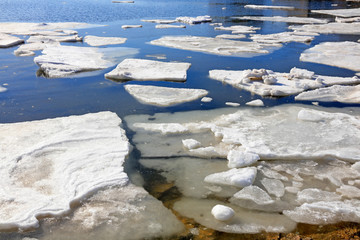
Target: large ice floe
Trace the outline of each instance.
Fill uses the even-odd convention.
[[[193,101],[199,98],[206,96],[208,93],[208,91],[201,89],[176,88],[164,87],[153,86],[147,85],[138,85],[133,84],[129,85],[125,85],[126,91],[133,96],[142,103],[147,104],[161,106],[169,106],[186,102]]]
[[[267,16],[245,16],[241,17],[233,17],[234,19],[243,20],[262,21],[282,22],[293,23],[313,24],[323,24],[328,22],[328,20],[326,19],[320,19],[305,17],[293,17],[273,16],[269,17]]]
[[[95,46],[112,45],[121,44],[125,43],[127,39],[126,38],[116,37],[103,37],[88,35],[84,38],[84,42],[85,42],[91,46]]]
[[[259,110],[251,108],[187,112],[171,114],[139,115],[125,117],[127,124],[135,133],[133,140],[136,147],[141,153],[140,163],[146,168],[154,169],[169,181],[173,183],[183,195],[174,205],[174,210],[180,214],[193,219],[204,226],[220,231],[236,233],[285,232],[294,230],[297,222],[313,224],[326,224],[344,221],[359,222],[360,162],[360,113],[345,109],[329,109],[311,106],[293,105],[284,105]]]
[[[0,229],[27,229],[39,226],[38,219],[47,216],[57,216],[69,213],[71,204],[78,202],[102,188],[112,186],[125,186],[128,182],[128,178],[123,169],[123,163],[130,150],[130,146],[124,132],[120,127],[121,121],[116,114],[109,112],[101,112],[101,113],[20,123],[6,124],[0,124],[1,134],[0,140],[1,144],[0,171],[2,178],[0,192]]]
[[[244,41],[237,41],[219,38],[204,37],[194,36],[166,36],[159,39],[151,41],[150,44],[161,46],[193,51],[203,52],[211,54],[233,56],[237,56],[248,57],[256,55],[264,54],[268,54],[272,48],[279,47],[279,45],[269,44],[262,44],[254,42]]]
[[[83,72],[105,69],[115,65],[119,59],[138,53],[136,49],[126,48],[99,48],[87,47],[65,46],[57,46],[55,47],[48,47],[43,50],[41,55],[34,58],[34,62],[38,65],[46,77],[53,78],[57,78],[64,77],[78,73]]]
[[[342,17],[347,17],[345,18],[351,17],[355,17],[360,16],[360,8],[352,8],[348,9],[341,9],[323,10],[311,10],[311,12],[316,13],[331,15]]]
[[[209,70],[209,77],[211,78],[229,84],[237,88],[249,91],[262,96],[273,96],[278,97],[298,94],[305,91],[339,84],[343,85],[350,84],[360,84],[360,79],[355,76],[351,78],[349,77],[336,77],[317,75],[314,72],[303,69],[296,68],[292,68],[289,73],[279,73],[264,69],[249,69],[240,71],[232,70]]]
[[[348,42],[327,42],[321,43],[313,47],[306,50],[302,53],[300,57],[300,61],[311,62],[319,63],[337,67],[349,69],[355,71],[360,71],[360,64],[359,66],[360,58],[360,43],[346,41]]]
[[[360,35],[360,23],[358,22],[347,23],[335,22],[330,22],[332,23],[322,24],[309,24],[298,26],[289,26],[289,28],[297,32],[311,32],[323,34],[343,34]]]
[[[260,10],[264,9],[281,10],[295,10],[295,7],[291,6],[284,6],[268,5],[252,5],[248,4],[250,5],[245,5],[244,8],[256,9],[260,9]]]
[[[125,59],[113,70],[110,72],[105,74],[105,78],[122,81],[133,80],[152,80],[165,81],[163,80],[172,81],[179,81],[181,82],[186,81],[187,75],[187,70],[191,65],[190,63],[170,62],[164,62],[151,60],[141,59]]]

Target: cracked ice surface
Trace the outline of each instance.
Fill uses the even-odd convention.
[[[342,17],[355,17],[360,16],[360,8],[352,8],[350,9],[342,9],[324,10],[311,10],[311,12],[316,13],[332,15]]]
[[[34,58],[34,62],[37,64],[47,77],[54,78],[66,77],[80,72],[100,70],[101,69],[105,69],[116,64],[117,60],[130,55],[136,54],[138,50],[129,48],[100,48],[86,47],[64,46],[57,46],[55,47],[48,47],[43,50],[41,55]]]
[[[105,74],[105,77],[109,79],[120,80],[150,80],[165,81],[163,80],[172,81],[179,81],[181,82],[186,81],[187,75],[187,70],[191,65],[190,63],[170,62],[164,62],[151,60],[141,59],[125,59],[112,71]]]
[[[120,128],[121,120],[116,114],[109,112],[83,115],[37,121],[8,124],[0,124],[2,134],[0,138],[1,145],[0,168],[0,174],[2,178],[0,192],[0,229],[12,229],[16,228],[23,229],[38,227],[41,216],[57,216],[69,213],[71,203],[79,202],[99,189],[110,186],[122,186],[128,183],[128,178],[123,169],[123,164],[129,152],[130,147],[124,131]]]
[[[321,43],[313,47],[306,50],[302,53],[300,57],[300,61],[318,63],[337,67],[349,69],[355,71],[360,71],[360,64],[359,66],[360,58],[360,43],[345,41],[347,42],[327,42]]]
[[[295,97],[295,100],[318,101],[331,102],[354,103],[360,103],[360,85],[354,86],[346,86],[334,85],[334,86],[326,88],[322,88],[314,90],[301,93]]]
[[[289,29],[291,29],[297,32],[311,32],[323,34],[343,34],[360,35],[360,23],[358,22],[347,23],[331,22],[332,23],[323,24],[319,24],[313,25],[315,24],[310,24],[299,26],[289,26]]]
[[[84,38],[84,42],[85,42],[91,46],[97,46],[112,45],[121,44],[125,43],[127,39],[126,38],[114,37],[103,37],[88,35]]]
[[[262,96],[278,96],[276,97],[291,95],[300,93],[306,90],[320,88],[337,84],[356,84],[360,83],[359,77],[346,78],[316,75],[313,72],[302,69],[294,68],[288,73],[279,73],[263,69],[258,69],[238,71],[232,70],[209,70],[209,77],[213,79],[227,83],[237,88],[243,89]]]
[[[131,84],[133,85],[124,85],[127,92],[136,98],[136,99],[145,104],[155,105],[162,106],[169,106],[186,102],[193,101],[197,99],[207,95],[209,93],[205,90],[201,89],[176,88],[163,87],[144,85],[137,85]]]
[[[193,51],[203,52],[211,54],[231,56],[240,56],[247,57],[255,55],[264,54],[269,54],[269,47],[278,47],[278,45],[261,44],[253,42],[239,41],[230,40],[226,39],[205,37],[191,36],[166,36],[159,39],[151,41],[150,44],[161,46]]]
[[[263,21],[282,22],[293,23],[312,24],[323,24],[328,22],[329,21],[325,19],[321,19],[302,17],[290,17],[274,16],[270,17],[262,16],[246,16],[242,17],[232,17],[235,19],[244,20]]]

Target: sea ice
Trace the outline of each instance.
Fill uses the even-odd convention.
[[[178,17],[175,19],[179,22],[182,22],[188,24],[196,24],[210,22],[212,21],[212,18],[210,16],[206,15],[205,16],[189,17],[183,16],[185,17]]]
[[[246,103],[246,105],[251,106],[255,106],[260,107],[264,106],[264,104],[262,100],[261,99],[257,99]]]
[[[124,130],[120,128],[121,120],[115,113],[107,112],[43,120],[39,121],[5,124],[0,124],[2,134],[0,138],[0,149],[2,153],[0,157],[0,174],[2,178],[0,190],[0,229],[26,229],[38,227],[40,218],[47,216],[55,216],[69,214],[71,203],[77,203],[100,189],[111,186],[123,186],[128,183],[128,178],[123,169],[123,162],[131,149]]]
[[[84,42],[91,46],[97,46],[112,45],[121,44],[125,43],[127,39],[126,38],[116,37],[102,37],[96,36],[88,35],[84,38]]]
[[[231,168],[237,168],[242,167],[249,166],[257,162],[260,158],[258,155],[250,152],[246,152],[235,150],[237,149],[233,149],[229,151],[227,156],[228,162],[228,167]]]
[[[360,17],[344,18],[340,17],[336,17],[335,20],[335,22],[344,23],[360,22]]]
[[[223,205],[217,204],[219,205],[216,205],[212,208],[211,213],[214,217],[216,219],[222,221],[227,221],[231,219],[235,214],[234,210],[231,208]]]
[[[269,196],[267,192],[256,186],[248,186],[246,187],[245,187],[241,190],[235,194],[234,193],[233,199],[231,202],[235,204],[237,200],[249,200],[259,205],[268,205],[274,203],[274,200]]]
[[[232,31],[232,34],[241,34],[254,33],[261,28],[257,27],[249,26],[239,25],[235,25],[227,27],[221,26],[213,28],[216,30],[227,31]]]
[[[169,106],[186,102],[193,101],[204,96],[208,94],[208,91],[201,89],[174,88],[153,86],[145,85],[125,85],[125,89],[133,96],[138,100],[143,103],[152,105],[165,106]]]
[[[187,71],[191,65],[190,63],[170,62],[164,62],[151,60],[141,59],[125,59],[113,70],[110,72],[105,74],[105,77],[109,79],[124,81],[129,80],[141,80],[148,81],[146,80],[169,81],[179,81],[181,82],[186,81],[187,75]]]
[[[231,39],[239,39],[246,38],[246,35],[242,34],[220,34],[222,35],[217,35],[216,38]]]
[[[173,20],[161,19],[144,19],[140,21],[147,22],[148,22],[160,24],[169,24],[177,22],[177,20]]]
[[[184,25],[179,25],[163,24],[159,24],[155,26],[155,28],[160,29],[175,28],[186,28],[186,26]]]
[[[351,17],[355,17],[360,16],[360,8],[351,8],[347,9],[341,9],[323,10],[311,10],[311,12],[316,13],[332,15],[342,17],[347,17],[345,18]]]
[[[266,5],[245,5],[244,8],[259,9],[265,9],[282,10],[295,10],[295,7],[291,6],[282,6]]]
[[[8,34],[0,33],[0,48],[6,48],[11,47],[24,43],[24,40],[14,36],[12,36]]]
[[[292,32],[283,32],[279,33],[269,34],[264,35],[258,34],[252,34],[250,38],[251,39],[256,42],[263,43],[268,43],[273,44],[280,43],[297,42],[310,43],[314,38],[314,36],[310,33],[307,34],[309,35],[300,35],[296,33]]]
[[[83,38],[73,34],[73,35],[62,36],[52,35],[46,36],[48,35],[39,35],[31,36],[25,41],[28,43],[48,42],[50,41],[61,42],[81,42]]]
[[[246,16],[242,17],[233,17],[234,19],[243,20],[262,21],[282,22],[292,23],[309,24],[321,24],[328,23],[328,20],[324,19],[318,19],[306,17],[293,17],[273,16],[269,17],[267,16]]]
[[[182,140],[182,142],[185,148],[189,149],[193,149],[201,147],[201,143],[198,141],[194,139],[186,139]]]
[[[134,3],[134,1],[112,1],[112,3]]]
[[[358,64],[360,61],[360,43],[345,41],[347,42],[327,42],[321,43],[313,47],[306,50],[302,53],[300,57],[300,61],[311,62],[319,63],[337,67],[344,68],[356,71],[360,71],[360,65]]]
[[[125,48],[100,48],[86,47],[64,46],[57,46],[55,47],[48,47],[43,50],[41,55],[34,58],[34,62],[37,64],[47,77],[56,78],[68,76],[77,73],[87,71],[91,71],[103,69],[113,66],[117,60],[117,59],[137,53],[137,49]]]
[[[225,105],[229,106],[236,107],[240,106],[240,103],[230,102],[226,102]]]
[[[224,172],[215,173],[210,175],[206,176],[204,180],[205,182],[217,185],[226,185],[233,186],[241,188],[251,185],[254,181],[256,176],[257,170],[256,168],[252,167],[248,167],[244,168],[240,168],[238,169],[234,168]]]
[[[213,99],[209,97],[204,97],[200,100],[203,102],[211,102]]]
[[[337,201],[341,200],[341,196],[333,192],[325,191],[322,190],[317,188],[307,188],[297,193],[297,197],[296,201],[301,204],[305,203],[309,203],[323,201]]]
[[[5,87],[1,86],[0,87],[0,93],[3,92],[7,91],[7,89]]]
[[[123,30],[124,29],[133,28],[142,28],[142,25],[122,25]]]
[[[166,36],[159,39],[151,41],[150,44],[161,46],[181,49],[186,50],[202,52],[219,55],[242,56],[249,56],[261,54],[268,54],[270,51],[264,48],[270,48],[269,45],[266,45],[253,42],[243,41],[239,41],[217,38],[204,37],[194,36]]]
[[[338,102],[347,103],[360,103],[360,85],[352,86],[348,86],[334,85],[334,86],[323,88],[318,89],[301,93],[295,97],[295,100],[308,101]]]
[[[323,34],[343,34],[360,35],[360,22],[346,23],[330,22],[332,23],[322,24],[310,24],[298,26],[289,26],[289,30],[290,28],[296,32],[311,32]]]
[[[60,43],[55,41],[49,40],[44,42],[39,42],[27,43],[20,46],[15,51],[14,49],[14,54],[17,56],[34,56],[36,51],[42,50],[48,47],[60,47]]]
[[[285,193],[285,190],[283,182],[277,179],[263,178],[261,181],[261,183],[265,188],[268,193],[273,195],[277,197],[278,198],[283,197]]]

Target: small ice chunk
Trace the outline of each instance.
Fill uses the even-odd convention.
[[[183,141],[182,139],[183,146],[187,149],[195,149],[201,147],[201,143],[198,141],[194,139],[184,139]]]
[[[113,70],[110,72],[105,74],[105,77],[109,79],[120,80],[155,80],[160,81],[164,80],[171,81],[186,81],[187,75],[187,71],[191,65],[190,63],[170,62],[164,62],[152,60],[140,59],[125,59]]]
[[[233,198],[237,199],[238,200],[249,200],[254,202],[259,205],[266,205],[273,204],[274,202],[274,200],[269,196],[267,192],[257,186],[249,186],[245,187],[234,195]]]
[[[315,73],[311,71],[304,69],[300,69],[295,67],[290,70],[289,79],[299,78],[300,79],[311,79],[313,78]]]
[[[24,43],[24,40],[17,37],[6,34],[0,32],[0,48],[6,48],[11,47]]]
[[[245,152],[234,149],[232,150],[230,150],[227,156],[228,162],[228,167],[231,168],[236,168],[248,166],[252,165],[260,159],[259,155],[254,153],[249,152]]]
[[[329,21],[326,19],[319,19],[307,17],[293,17],[273,16],[270,17],[266,16],[245,16],[243,17],[232,17],[235,19],[244,20],[263,21],[281,22],[296,23],[315,24],[327,23]]]
[[[211,102],[213,99],[210,97],[204,97],[200,100],[203,102]]]
[[[259,107],[264,106],[264,104],[262,100],[258,99],[251,101],[246,103],[246,105],[251,106],[255,106]]]
[[[245,168],[235,169],[231,169],[225,172],[216,173],[209,175],[205,177],[204,181],[208,183],[223,185],[227,185],[234,186],[242,188],[251,185],[254,181],[256,176],[257,170],[255,167],[249,167]]]
[[[174,88],[153,86],[147,85],[125,85],[126,92],[127,91],[138,100],[143,103],[152,105],[165,106],[169,106],[186,102],[193,101],[204,96],[208,94],[208,91],[201,89]]]
[[[236,107],[240,106],[240,104],[239,103],[229,102],[224,103],[229,106]]]
[[[179,22],[182,22],[188,24],[196,24],[210,22],[212,21],[212,18],[210,16],[206,15],[205,16],[189,17],[183,16],[185,17],[179,17],[175,19]]]
[[[134,3],[134,1],[112,1],[112,3]]]
[[[124,29],[133,28],[142,28],[142,25],[122,25],[121,27]]]
[[[14,51],[14,54],[17,56],[31,56],[35,55],[35,53],[34,51],[42,50],[49,47],[56,47],[60,46],[60,43],[55,41],[50,40],[50,41],[41,42],[27,43],[20,46],[19,47],[19,48]]]
[[[336,192],[340,193],[343,197],[348,198],[360,198],[360,189],[354,186],[344,185],[343,184],[340,188],[336,189]]]
[[[158,19],[143,19],[140,21],[147,22],[148,22],[160,24],[169,24],[177,22],[176,20],[159,19]]]
[[[283,182],[277,179],[275,179],[263,178],[261,181],[262,184],[269,193],[279,198],[283,196],[284,196],[285,192],[285,188]]]
[[[300,35],[294,32],[283,32],[279,33],[269,34],[264,35],[260,34],[252,34],[250,38],[255,42],[273,44],[278,44],[292,42],[296,42],[307,43],[311,42],[314,38],[314,34],[305,34]]]
[[[232,31],[233,34],[240,34],[255,33],[256,31],[261,29],[258,27],[249,26],[239,25],[234,25],[232,26],[227,27],[221,26],[215,27],[214,30],[228,31]]]
[[[325,191],[315,188],[307,188],[297,193],[297,197],[296,201],[300,203],[301,204],[305,203],[309,203],[323,201],[336,201],[341,200],[341,196],[333,192]]]
[[[252,5],[248,4],[250,5],[245,5],[244,8],[259,9],[265,9],[282,10],[295,10],[295,7],[291,6],[283,6],[267,5]]]
[[[80,42],[84,39],[75,34],[71,35],[64,35],[66,36],[60,35],[61,36],[53,35],[48,36],[44,35],[38,35],[32,36],[29,38],[28,38],[26,42],[28,43],[47,42],[51,41],[60,42]]]
[[[223,205],[217,204],[212,208],[211,213],[214,217],[216,219],[222,221],[227,221],[231,219],[234,215],[235,213],[233,209],[229,207]]]
[[[121,44],[125,43],[127,39],[126,38],[116,37],[103,37],[88,35],[84,38],[84,42],[85,42],[91,46],[97,46],[112,45]]]
[[[155,28],[160,29],[175,28],[186,28],[186,26],[184,25],[179,25],[163,24],[159,24],[155,26]]]

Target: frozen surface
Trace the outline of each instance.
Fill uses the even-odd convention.
[[[300,94],[295,97],[295,100],[318,101],[328,102],[332,102],[355,103],[360,103],[360,85],[353,86],[349,86],[333,85],[335,86],[324,88],[322,88],[310,91],[304,92]]]
[[[330,22],[332,23],[322,24],[310,24],[299,26],[290,26],[289,28],[296,31],[297,32],[311,32],[325,34],[343,34],[360,35],[360,22],[346,23]]]
[[[264,35],[258,34],[252,34],[250,38],[254,41],[256,42],[263,43],[268,43],[272,44],[279,43],[298,42],[309,43],[314,39],[314,36],[310,33],[304,33],[304,35],[299,35],[298,33],[292,32],[280,32],[282,33],[268,34]]]
[[[126,38],[116,37],[103,37],[88,35],[84,38],[84,42],[85,42],[91,46],[97,46],[112,45],[121,44],[125,43],[127,39]]]
[[[259,205],[266,205],[274,203],[274,202],[267,192],[256,186],[247,186],[235,194],[234,193],[233,199],[240,200],[249,200],[254,202]],[[234,203],[235,203],[235,201],[231,201]]]
[[[120,128],[121,120],[116,114],[109,112],[99,113],[37,121],[8,124],[0,124],[2,134],[0,138],[0,148],[2,153],[0,157],[0,173],[2,177],[0,195],[0,229],[25,229],[39,227],[38,219],[47,216],[56,216],[70,213],[70,204],[79,202],[100,189],[110,186],[122,186],[128,183],[128,178],[123,169],[124,158],[129,154],[130,147],[124,131]]]
[[[233,209],[229,207],[223,205],[217,204],[219,205],[216,205],[212,208],[211,213],[214,217],[216,219],[222,221],[227,221],[231,219],[234,215],[235,213]]]
[[[107,68],[115,65],[118,59],[127,56],[137,53],[137,49],[125,48],[100,48],[86,47],[64,46],[58,46],[54,47],[48,47],[43,50],[41,55],[34,58],[34,62],[37,64],[47,77],[56,78],[64,77],[81,72],[98,70]]]
[[[146,85],[126,85],[125,88],[128,92],[138,100],[143,103],[153,105],[164,106],[168,106],[196,100],[197,99],[207,95],[208,93],[206,90],[200,89],[176,88],[162,87]]]
[[[274,96],[278,97],[298,94],[304,91],[314,89],[320,88],[337,84],[355,84],[359,83],[359,78],[355,77],[351,78],[324,76],[320,75],[316,75],[313,73],[304,69],[294,68],[288,73],[279,73],[264,69],[249,69],[240,71],[232,70],[209,70],[209,77],[216,80],[224,82],[240,89],[243,89],[262,96]]]
[[[242,188],[251,185],[255,179],[257,171],[256,168],[252,167],[248,167],[246,168],[235,169],[231,169],[225,172],[222,172],[216,173],[206,176],[204,180],[205,182],[217,185],[228,185]]]
[[[295,10],[295,7],[289,6],[283,6],[267,5],[245,5],[244,8],[258,9],[262,10],[263,9],[267,9],[284,10]]]
[[[342,9],[324,10],[311,10],[311,12],[316,13],[331,15],[342,17],[355,17],[360,16],[360,8],[352,8],[350,9]]]
[[[251,106],[255,106],[259,107],[264,106],[264,104],[262,100],[258,99],[251,101],[246,103],[246,105]]]
[[[160,80],[175,81],[179,81],[181,82],[186,81],[187,75],[187,70],[191,65],[190,63],[170,62],[164,62],[151,60],[141,59],[125,59],[113,70],[110,72],[105,74],[106,78],[117,80],[155,80],[162,81]]]
[[[12,36],[8,34],[0,33],[0,48],[6,48],[18,45],[24,43],[24,40],[14,36]]]
[[[265,48],[270,46],[253,42],[237,41],[225,39],[217,38],[204,37],[194,36],[166,36],[159,39],[151,41],[150,44],[157,45],[167,47],[176,48],[186,50],[202,52],[219,55],[238,56],[245,56],[263,54],[267,54],[270,52]]]
[[[328,20],[324,19],[318,19],[306,17],[293,17],[273,16],[269,17],[265,16],[246,16],[242,17],[233,17],[234,19],[243,20],[262,21],[282,22],[293,23],[312,24],[323,24],[328,22]]]
[[[82,41],[82,37],[80,37],[76,34],[72,34],[70,35],[64,35],[66,36],[60,35],[40,35],[30,36],[27,40],[26,42],[28,43],[47,42],[51,41],[62,42],[80,42]]]
[[[321,43],[311,48],[306,50],[302,53],[300,57],[300,61],[319,63],[337,67],[344,68],[356,71],[360,71],[360,65],[358,64],[360,61],[360,43],[345,41],[347,42],[327,42]]]
[[[182,22],[188,24],[196,24],[210,22],[212,21],[212,18],[210,16],[206,15],[205,16],[189,17],[185,16],[183,17],[179,17],[175,19],[179,22]]]
[[[271,194],[279,198],[284,196],[285,192],[285,190],[283,182],[277,179],[263,178],[261,181],[261,183],[269,194]]]

